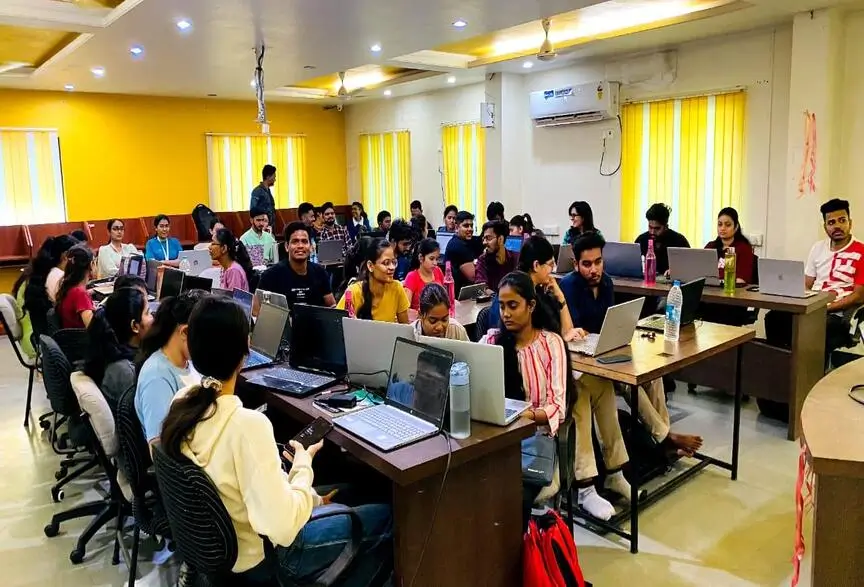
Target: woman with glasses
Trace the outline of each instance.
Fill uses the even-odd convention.
[[[358,281],[349,286],[337,305],[338,309],[345,309],[347,292],[351,292],[352,303],[357,318],[376,321],[408,323],[409,301],[404,288],[400,282],[394,279],[397,262],[392,244],[384,238],[373,239],[368,245],[364,240],[363,260]]]
[[[145,258],[148,260],[156,260],[165,262],[170,265],[178,265],[177,260],[182,249],[179,239],[169,236],[170,232],[171,222],[170,218],[164,214],[160,214],[155,217],[153,224],[156,231],[156,235],[147,241],[145,248]]]
[[[97,262],[97,274],[99,278],[112,277],[118,273],[123,258],[137,253],[137,249],[134,245],[123,242],[125,234],[125,225],[123,220],[114,218],[108,221],[107,226],[109,234],[109,243],[101,246],[98,251]]]
[[[570,219],[571,227],[564,236],[563,241],[563,245],[571,245],[580,235],[591,231],[596,232],[602,236],[602,233],[594,226],[593,212],[589,203],[582,201],[574,201],[570,206],[568,210]]]

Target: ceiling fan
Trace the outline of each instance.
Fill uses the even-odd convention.
[[[540,61],[546,62],[553,61],[558,55],[549,37],[551,22],[550,18],[545,18],[541,21],[545,36],[536,57]]]
[[[324,107],[325,110],[338,109],[336,110],[342,111],[343,103],[348,101],[355,97],[364,97],[360,95],[365,88],[361,87],[350,91],[348,91],[345,85],[345,72],[342,71],[338,73],[340,84],[338,90],[333,94],[328,94],[329,97],[336,98],[341,102],[338,104]]]

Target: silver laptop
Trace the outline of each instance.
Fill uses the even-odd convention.
[[[203,270],[213,267],[213,262],[209,252],[209,250],[189,250],[180,252],[178,258],[179,262],[186,258],[189,261],[190,267],[189,275],[198,276]]]
[[[289,307],[286,296],[282,294],[267,291],[259,288],[255,292],[255,300],[256,304],[260,305],[264,303],[268,303],[287,310]]]
[[[438,232],[435,238],[439,245],[442,259],[446,252],[447,247],[449,243],[455,235],[454,233],[450,232]]]
[[[592,333],[582,340],[569,342],[568,347],[571,352],[592,356],[597,356],[612,350],[627,346],[631,343],[645,299],[643,296],[625,303],[610,307],[607,311],[599,335]]]
[[[449,375],[453,360],[452,353],[402,338],[395,342],[385,403],[333,418],[333,423],[383,451],[389,451],[438,434],[442,430],[449,393]]]
[[[395,343],[398,338],[414,339],[414,328],[409,324],[400,324],[350,318],[342,318],[348,372],[351,382],[373,389],[384,390],[387,386],[389,369]]]
[[[556,273],[563,274],[572,272],[575,268],[575,259],[573,249],[571,245],[565,245],[563,243],[560,247],[556,267]]]
[[[610,276],[626,278],[643,278],[642,258],[640,245],[637,243],[607,242],[603,250],[603,263],[604,269]]]
[[[250,352],[243,369],[248,369],[254,367],[259,367],[273,364],[282,345],[284,331],[289,319],[289,313],[287,309],[278,307],[271,304],[265,303],[260,306],[257,323],[250,340]]]
[[[722,281],[718,276],[718,259],[716,249],[701,249],[674,247],[669,247],[667,251],[670,271],[670,279],[685,283],[701,278],[705,278],[705,285],[717,287],[722,285]]]
[[[331,240],[323,240],[318,242],[318,263],[323,265],[328,264],[336,264],[342,262],[342,250],[344,243],[342,240],[336,239]]]
[[[458,301],[467,301],[472,300],[479,296],[484,295],[488,286],[485,284],[479,284],[467,285],[460,288],[457,298]]]
[[[804,263],[799,261],[764,259],[759,259],[758,263],[759,279],[759,292],[764,294],[799,298],[815,296],[818,292],[805,290],[805,284]]]
[[[517,419],[531,404],[527,402],[506,398],[504,392],[503,348],[499,346],[432,337],[420,336],[419,341],[425,344],[453,352],[454,362],[467,362],[470,368],[470,382],[471,419],[501,426],[507,426]]]

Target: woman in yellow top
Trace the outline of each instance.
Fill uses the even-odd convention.
[[[392,245],[386,239],[378,238],[367,245],[360,270],[360,280],[350,285],[347,291],[351,292],[352,304],[356,311],[356,316],[361,319],[391,322],[408,323],[409,300],[401,283],[393,279],[397,263]],[[345,296],[344,294],[337,305],[338,309],[345,309]]]

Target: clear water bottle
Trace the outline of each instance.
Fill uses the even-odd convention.
[[[664,332],[664,338],[667,343],[677,343],[679,339],[681,318],[681,311],[683,303],[683,296],[680,285],[680,281],[676,280],[673,285],[668,294],[666,302],[666,314]]]
[[[654,249],[654,240],[649,238],[647,252],[644,259],[644,283],[647,285],[654,285],[656,282],[656,272],[657,267],[656,262],[656,255]]]
[[[468,364],[464,362],[457,362],[452,365],[450,372],[450,434],[453,438],[460,439],[468,438],[471,433],[470,394],[470,369]]]
[[[449,313],[450,317],[455,317],[455,281],[452,272],[451,261],[446,261],[445,268],[444,285],[448,293],[449,307]]]
[[[179,270],[185,274],[188,274],[191,270],[191,266],[190,262],[188,258],[185,257],[180,260],[179,266]]]
[[[317,248],[317,243],[313,238],[310,244],[310,254],[309,261],[316,264],[318,263]]]

